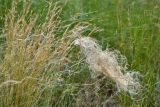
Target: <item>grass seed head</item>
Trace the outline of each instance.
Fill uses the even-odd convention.
[[[101,47],[97,42],[96,40],[90,37],[82,37],[80,38],[75,40],[75,45],[79,45],[83,54],[86,56],[86,63],[88,63],[90,69],[95,72],[100,72],[104,74],[105,76],[109,77],[114,81],[115,81],[117,85],[120,90],[127,91],[132,95],[132,94],[136,94],[140,88],[140,86],[139,81],[135,81],[135,77],[134,79],[130,74],[132,74],[127,72],[128,71],[124,71],[128,73],[124,73],[123,74],[122,69],[126,69],[118,63],[118,55],[113,51],[108,50],[110,49],[106,49],[104,52]]]
[[[4,96],[0,98],[0,103],[6,107],[13,106],[21,107],[22,106],[27,107],[36,105],[40,101],[46,106],[48,106],[52,98],[52,88],[47,88],[55,85],[53,84],[58,82],[61,78],[55,76],[54,74],[59,71],[64,70],[65,58],[67,54],[71,47],[72,42],[78,35],[74,35],[81,32],[84,27],[80,25],[75,25],[75,27],[68,25],[64,26],[62,21],[58,17],[60,10],[58,6],[53,3],[47,3],[47,11],[45,16],[42,21],[40,14],[33,12],[31,6],[33,2],[27,1],[22,1],[23,9],[17,11],[19,2],[14,1],[9,12],[6,16],[4,31],[3,35],[6,40],[5,42],[4,57],[0,66],[1,73],[0,74],[1,77],[0,82],[0,90],[1,90],[0,94]],[[60,35],[56,32],[64,32]],[[37,21],[41,20],[40,25]],[[46,100],[39,100],[43,98]]]

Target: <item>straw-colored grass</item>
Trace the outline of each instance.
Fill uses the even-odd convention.
[[[58,4],[54,3],[49,3],[48,0],[0,0],[0,107],[63,107],[114,107],[151,107],[158,106],[159,102],[159,76],[160,44],[160,32],[160,23],[159,16],[160,4],[159,0],[155,0],[151,1],[147,0],[119,0],[119,2],[112,0],[52,0],[60,2]],[[98,27],[102,28],[103,32],[92,33],[91,36],[97,39],[102,46],[102,50],[106,47],[110,48],[102,53],[111,55],[113,59],[117,54],[112,48],[119,50],[128,60],[128,69],[138,70],[143,75],[140,79],[143,90],[132,99],[129,94],[125,92],[117,92],[115,83],[121,83],[121,80],[125,81],[121,86],[125,86],[129,89],[133,89],[135,87],[128,87],[127,82],[123,79],[116,80],[108,75],[107,71],[116,71],[116,67],[117,63],[112,63],[111,69],[106,68],[106,61],[100,63],[105,66],[100,66],[100,68],[105,68],[102,72],[105,75],[96,75],[96,78],[91,78],[93,73],[88,67],[85,60],[78,58],[84,58],[78,53],[79,49],[74,47],[72,49],[70,46],[78,34],[84,27],[74,24],[83,21],[89,22]],[[132,77],[130,72],[124,72],[126,67],[122,66],[121,69],[122,73]],[[118,54],[118,64],[123,65],[126,60],[125,57],[122,61]],[[91,29],[85,29],[84,35],[87,35]],[[105,59],[107,55],[104,55],[101,59]],[[62,12],[58,5],[63,7]],[[17,1],[12,4],[11,1]],[[92,63],[97,65],[97,62]],[[68,50],[73,49],[72,52]],[[121,90],[125,90],[122,87]]]
[[[4,57],[0,66],[0,78],[1,76],[0,83],[0,103],[2,107],[25,107],[38,106],[38,105],[47,107],[51,105],[52,93],[52,88],[47,87],[53,87],[55,82],[57,84],[60,79],[53,74],[55,73],[64,70],[65,58],[72,42],[76,37],[75,33],[80,31],[84,28],[77,25],[76,27],[64,26],[62,22],[58,19],[58,15],[60,11],[60,9],[56,4],[52,3],[48,3],[46,15],[40,24],[37,21],[41,15],[31,10],[31,4],[28,0],[28,2],[23,1],[21,5],[22,5],[22,10],[19,11],[17,10],[19,2],[13,2],[10,10],[6,16],[5,22],[4,33],[2,34],[6,40],[5,43]],[[56,32],[63,32],[61,35]]]

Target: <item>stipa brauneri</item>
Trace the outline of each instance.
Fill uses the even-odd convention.
[[[101,47],[98,43],[97,43],[95,39],[88,37],[82,37],[80,38],[75,40],[75,45],[79,45],[83,54],[85,55],[86,59],[86,63],[88,63],[89,67],[93,72],[100,73],[100,72],[104,74],[106,76],[110,78],[114,81],[116,82],[117,86],[118,89],[121,90],[128,92],[129,92],[130,95],[134,95],[138,93],[140,91],[141,87],[141,86],[138,79],[135,75],[139,74],[136,72],[127,71],[127,69],[126,65],[127,65],[126,61],[121,61],[125,64],[121,64],[120,65],[119,60],[123,60],[126,58],[119,53],[115,51],[111,51],[108,49],[107,48],[104,52]]]

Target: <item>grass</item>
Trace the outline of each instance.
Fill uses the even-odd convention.
[[[71,107],[69,106],[78,107],[84,106],[86,107],[90,106],[91,107],[95,106],[99,107],[106,103],[106,105],[111,104],[117,104],[126,107],[134,106],[139,107],[152,107],[156,106],[157,96],[160,94],[155,90],[159,80],[156,80],[156,76],[159,75],[160,47],[160,17],[159,19],[160,4],[159,0],[104,0],[98,1],[100,0],[60,0],[59,5],[63,7],[62,12],[55,16],[52,21],[46,21],[47,16],[50,17],[58,11],[57,9],[53,11],[47,15],[49,4],[43,0],[34,0],[27,14],[22,12],[27,7],[23,6],[23,2],[18,3],[18,8],[14,11],[9,12],[8,9],[11,8],[11,4],[10,0],[1,0],[0,3],[0,28],[2,39],[0,39],[1,47],[5,45],[5,53],[1,51],[0,54],[3,60],[0,66],[1,70],[0,79],[0,84],[2,84],[0,95],[0,106],[4,107],[15,106],[19,107],[24,106],[24,107],[33,106],[37,107],[42,106]],[[131,99],[129,95],[125,92],[117,93],[113,82],[102,76],[97,79],[91,79],[90,75],[90,71],[84,61],[80,61],[77,47],[76,49],[74,46],[72,50],[64,54],[68,57],[67,63],[62,60],[64,55],[63,52],[68,48],[75,37],[69,36],[80,26],[75,24],[81,22],[88,22],[93,25],[86,29],[83,34],[86,35],[93,30],[93,28],[98,27],[104,31],[92,33],[92,37],[96,38],[104,48],[107,47],[120,50],[122,54],[126,56],[129,64],[129,68],[140,72],[144,76],[140,79],[143,86],[143,92],[135,99]],[[53,64],[51,68],[50,67],[45,70],[42,68],[51,57],[56,57],[57,64]],[[35,50],[39,37],[42,32],[46,35],[43,39],[47,42],[42,45],[37,47],[39,51]],[[30,52],[24,45],[25,35],[30,32],[31,36],[27,46],[30,47]],[[51,52],[47,53],[50,46],[55,46]],[[32,55],[31,53],[35,53],[31,59],[26,59]],[[63,27],[67,23],[68,29]],[[53,40],[48,38],[53,38],[53,34],[56,36]],[[15,35],[12,39],[10,35]],[[24,58],[29,61],[30,62],[24,61]],[[27,50],[25,54],[24,56],[24,50]],[[39,35],[36,39],[35,35]],[[56,53],[56,52],[58,50],[58,57]],[[65,71],[61,68],[65,67]],[[55,78],[61,79],[59,81]],[[28,28],[29,32],[25,29]],[[54,9],[54,6],[50,7]],[[60,36],[65,34],[66,36]],[[67,37],[67,40],[63,39]],[[65,45],[67,41],[68,45]],[[56,43],[58,45],[52,45]],[[26,69],[30,67],[30,70]],[[13,13],[18,11],[18,13]],[[17,23],[19,21],[22,23]],[[14,80],[16,81],[9,81]]]
[[[59,7],[52,3],[47,3],[46,12],[45,16],[35,13],[31,8],[32,4],[28,2],[13,2],[10,10],[6,16],[4,30],[2,34],[6,40],[5,41],[4,57],[1,64],[1,87],[0,85],[1,90],[0,95],[1,93],[1,98],[0,102],[1,106],[7,107],[12,106],[20,107],[22,106],[26,107],[39,105],[43,107],[43,106],[47,106],[51,105],[52,93],[54,85],[54,83],[58,85],[58,81],[62,81],[60,77],[56,77],[56,73],[64,69],[64,65],[66,60],[65,58],[70,48],[71,43],[76,37],[75,33],[79,32],[84,28],[77,25],[71,29],[69,25],[62,26],[63,22],[59,20],[58,21]],[[63,30],[62,36],[58,36],[61,31]],[[41,23],[37,22],[41,20]],[[46,98],[48,100],[42,100]],[[22,11],[19,10],[21,7]],[[53,86],[49,86],[52,84]]]

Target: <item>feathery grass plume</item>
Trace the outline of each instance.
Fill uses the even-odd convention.
[[[3,34],[6,40],[5,43],[4,58],[0,66],[0,102],[1,106],[8,107],[22,107],[39,106],[37,105],[44,106],[50,106],[52,98],[52,94],[54,83],[58,83],[60,79],[54,75],[54,73],[63,70],[63,66],[65,62],[65,57],[69,49],[72,42],[76,37],[75,32],[81,32],[85,27],[78,25],[73,26],[63,25],[63,22],[58,19],[58,15],[60,11],[60,9],[57,5],[53,3],[47,2],[46,1],[47,5],[44,10],[46,14],[41,17],[42,14],[38,14],[32,10],[33,6],[32,2],[29,0],[27,1],[21,1],[21,6],[17,1],[13,1],[11,8],[5,20],[5,25]],[[20,10],[18,6],[20,6]],[[61,35],[58,34],[61,33]]]
[[[123,67],[122,65],[124,64],[119,64],[119,62],[118,60],[124,60],[118,58],[119,56],[115,51],[111,51],[108,49],[107,49],[104,51],[102,50],[100,45],[96,42],[96,40],[90,37],[82,37],[80,38],[75,40],[75,45],[79,45],[83,54],[85,55],[86,59],[86,63],[90,64],[89,65],[89,67],[92,71],[101,73],[100,72],[102,73],[108,77],[109,77],[114,81],[115,81],[118,87],[118,89],[129,92],[132,95],[137,93],[140,89],[140,85],[139,81],[137,81],[134,77],[133,79],[134,72],[127,72],[126,69],[127,69],[125,65]],[[123,61],[121,62],[125,63]]]

